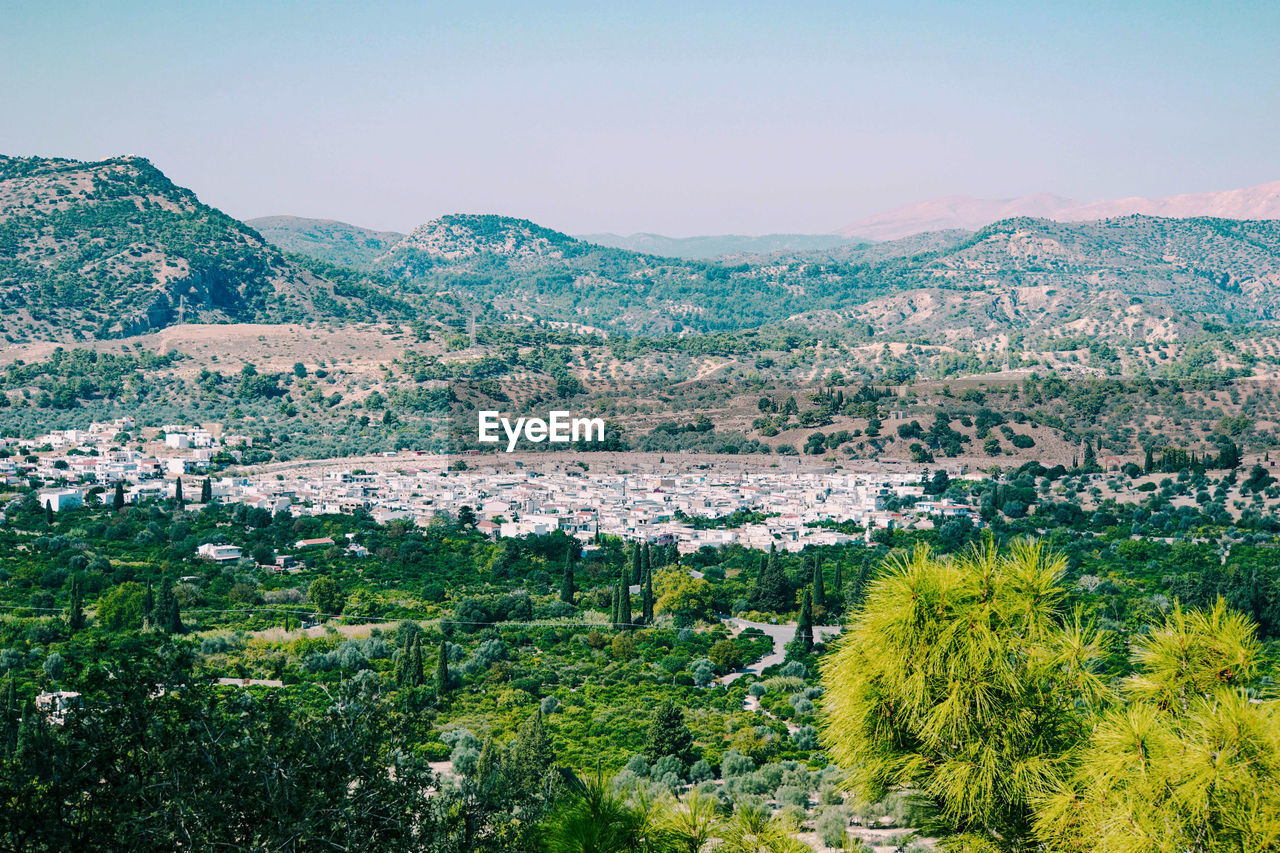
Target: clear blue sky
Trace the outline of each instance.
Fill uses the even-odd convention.
[[[82,2],[4,0],[0,20],[0,152],[93,158],[141,153],[206,201],[240,218],[287,212],[401,230],[446,212],[494,212],[522,216],[571,233],[653,231],[667,234],[825,232],[887,207],[955,193],[999,198],[1046,190],[1082,200],[1233,188],[1280,179],[1280,2],[1224,2],[672,3]]]

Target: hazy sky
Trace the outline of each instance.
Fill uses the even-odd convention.
[[[403,230],[446,212],[493,212],[521,216],[572,233],[653,231],[668,234],[826,232],[888,207],[954,193],[1000,198],[1045,190],[1083,200],[1234,188],[1280,179],[1280,2],[1100,2],[676,3],[520,3],[112,2],[0,1],[0,153],[97,157],[139,153],[218,208],[240,218],[280,213],[341,219],[370,227]]]

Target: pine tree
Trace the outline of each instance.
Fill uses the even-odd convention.
[[[81,574],[72,575],[70,590],[70,599],[68,617],[68,629],[73,632],[83,629],[86,624],[83,608],[83,582]]]
[[[442,696],[447,694],[451,688],[451,677],[448,660],[447,643],[443,640],[440,645],[438,659],[436,675],[436,692],[437,696]]]
[[[206,478],[202,481],[201,490],[201,495],[200,500],[203,505],[212,502],[212,486],[210,478]]]
[[[573,552],[571,547],[566,552],[566,557],[561,587],[559,596],[561,601],[570,604],[574,603],[576,589],[575,591],[573,564]]]
[[[644,750],[646,756],[652,761],[670,755],[676,756],[687,764],[693,759],[693,737],[684,720],[684,713],[680,706],[670,699],[658,706],[648,732],[647,743]]]
[[[806,655],[812,650],[814,644],[813,617],[812,611],[813,603],[810,590],[806,588],[803,598],[798,621],[796,635],[796,641]]]
[[[117,481],[113,501],[113,510],[118,513],[124,508],[125,504],[124,488],[123,481]]]
[[[815,606],[825,610],[826,606],[826,595],[822,564],[820,556],[815,554],[814,558],[813,577],[813,602]]]
[[[174,497],[175,503],[179,508],[183,507],[185,502],[184,500],[182,479],[179,476],[176,480]]]
[[[778,612],[790,611],[794,605],[793,587],[779,564],[775,545],[771,545],[769,554],[757,577],[752,596],[752,603],[757,609]]]
[[[543,779],[554,764],[555,756],[549,736],[545,732],[540,708],[520,728],[511,749],[510,757],[506,764],[506,775],[515,793],[527,796],[535,794],[540,790]]]

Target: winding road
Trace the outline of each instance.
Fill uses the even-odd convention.
[[[719,681],[726,686],[744,675],[761,673],[767,668],[785,662],[786,647],[795,637],[798,626],[794,623],[776,624],[755,622],[735,617],[724,619],[735,635],[748,628],[757,628],[773,640],[773,651],[748,666],[722,677]],[[840,626],[814,626],[815,641],[838,635],[841,630]]]

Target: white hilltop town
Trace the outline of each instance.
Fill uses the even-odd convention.
[[[875,528],[921,528],[955,516],[978,521],[974,507],[945,500],[926,499],[921,479],[939,467],[848,461],[838,465],[799,457],[760,457],[695,454],[596,453],[456,454],[402,452],[355,458],[285,462],[237,467],[252,438],[225,434],[218,424],[139,428],[131,417],[28,439],[0,438],[9,455],[0,459],[0,475],[12,483],[40,481],[39,501],[55,513],[93,501],[110,501],[119,482],[126,504],[174,497],[181,479],[188,511],[199,511],[203,479],[209,478],[211,500],[302,516],[367,511],[379,523],[401,520],[421,525],[471,509],[479,530],[495,538],[564,532],[590,545],[600,534],[674,545],[683,553],[729,545],[790,550],[855,541],[857,537],[822,525],[825,521],[857,523],[868,537]],[[215,561],[240,559],[240,549],[230,545],[209,545],[200,554]],[[691,520],[721,518],[738,512],[750,514],[744,523],[729,527],[709,527]],[[985,477],[983,473],[941,466],[950,476]]]

